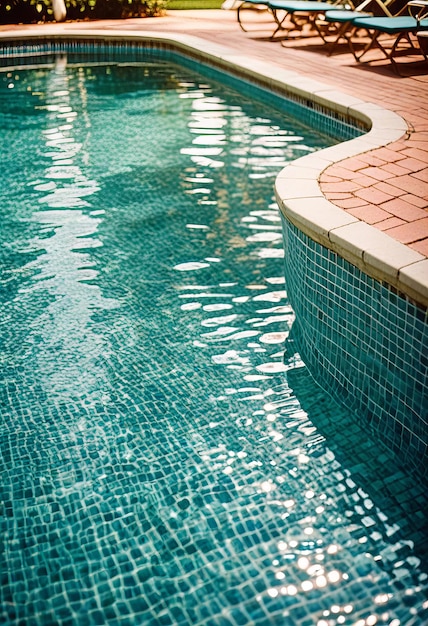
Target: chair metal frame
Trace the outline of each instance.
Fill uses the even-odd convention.
[[[286,33],[281,36],[282,41],[288,39],[291,32],[296,30],[302,32],[306,28],[307,31],[316,31],[312,34],[318,33],[316,23],[320,16],[327,11],[331,11],[340,10],[344,8],[342,0],[327,1],[295,0],[271,0],[269,5],[273,13],[277,27],[272,36],[273,39],[278,32]]]
[[[237,20],[240,27],[244,32],[252,32],[253,30],[248,29],[244,24],[242,18],[241,13],[248,10],[262,12],[269,12],[269,2],[261,0],[262,1],[250,0],[244,0],[237,6]]]
[[[270,0],[258,2],[255,0],[245,0],[237,7],[237,20],[239,25],[244,32],[250,32],[249,28],[243,24],[242,16],[242,12],[248,10],[255,10],[268,11],[273,18],[274,28],[269,38],[271,40],[283,40],[289,38],[290,33],[297,31],[301,34],[304,29],[311,30],[315,27],[316,32],[315,23],[321,14],[331,10],[343,9],[342,0],[321,1],[313,0]],[[250,31],[254,32],[255,28]],[[281,33],[280,37],[277,35]]]
[[[321,37],[325,43],[328,55],[332,55],[337,45],[342,39],[348,46],[357,61],[356,53],[352,43],[352,38],[358,29],[353,26],[353,22],[356,18],[373,16],[375,12],[391,18],[394,14],[389,10],[389,6],[393,4],[396,0],[362,0],[364,1],[353,9],[345,10],[338,12],[326,12],[323,19],[317,21],[315,25]],[[330,35],[334,36],[333,40],[327,39]],[[373,7],[373,11],[367,11]]]
[[[397,74],[400,74],[396,58],[399,53],[399,46],[404,41],[408,43],[404,50],[408,53],[420,53],[424,55],[417,41],[417,35],[420,30],[428,31],[428,0],[410,0],[401,13],[407,10],[408,16],[399,15],[391,17],[380,18],[372,17],[354,19],[353,26],[357,28],[364,28],[367,32],[370,38],[363,50],[359,55],[354,55],[359,63],[368,51],[374,48],[378,48],[391,63],[394,70]],[[393,39],[392,45],[388,47],[380,40],[384,34]]]

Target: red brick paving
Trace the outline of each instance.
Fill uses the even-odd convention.
[[[425,232],[428,228],[428,216],[423,219],[407,223],[403,225],[388,229],[386,232],[391,236],[400,241],[404,243],[411,244],[416,241],[421,239],[420,234],[421,232]]]

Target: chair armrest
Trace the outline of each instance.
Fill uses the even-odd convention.
[[[419,24],[422,19],[428,14],[428,0],[410,0],[407,5],[408,10],[410,15],[416,19],[418,24]]]

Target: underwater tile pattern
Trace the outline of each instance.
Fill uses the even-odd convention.
[[[426,309],[420,308],[385,284],[369,277],[334,252],[313,241],[283,218],[283,226],[286,250],[286,274],[289,293],[297,318],[293,331],[303,358],[316,379],[337,398],[353,410],[363,426],[365,424],[410,466],[425,474],[427,470],[428,404],[428,318]]]
[[[0,471],[0,623],[13,626],[154,625],[236,626],[353,624],[357,626],[420,624],[428,617],[426,498],[423,484],[401,471],[394,458],[369,439],[353,417],[316,385],[296,352],[283,364],[284,347],[295,318],[284,281],[281,219],[273,198],[273,179],[287,161],[328,144],[326,137],[240,93],[233,92],[195,71],[165,62],[109,63],[101,59],[86,65],[66,53],[34,71],[18,68],[0,73],[0,127],[8,152],[0,157],[4,191],[0,205],[1,302]]]
[[[52,61],[57,54],[72,53],[74,60],[83,62],[90,57],[92,62],[114,56],[117,60],[124,56],[127,62],[138,62],[142,60],[163,58],[171,61],[178,60],[183,67],[193,68],[202,65],[206,76],[238,90],[249,97],[256,97],[261,102],[281,110],[285,109],[289,115],[293,115],[309,127],[317,129],[319,133],[324,133],[331,139],[343,141],[359,136],[369,129],[358,120],[345,115],[291,92],[283,93],[275,93],[272,88],[268,89],[263,82],[247,75],[240,77],[237,72],[233,75],[216,66],[215,58],[208,61],[201,56],[195,56],[189,50],[187,54],[177,52],[173,44],[168,42],[143,40],[139,42],[113,40],[102,42],[98,40],[68,40],[63,38],[59,41],[37,39],[32,43],[27,40],[4,43],[0,41],[0,67],[14,66],[18,64],[37,64],[42,59]]]

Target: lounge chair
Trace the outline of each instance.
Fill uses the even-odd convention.
[[[290,33],[295,30],[302,31],[306,27],[311,31],[315,26],[315,24],[319,17],[329,11],[336,11],[345,9],[345,5],[340,3],[340,0],[333,2],[305,0],[270,0],[269,5],[274,17],[277,26],[271,37],[273,40],[279,31],[283,33],[282,39],[287,39]]]
[[[237,19],[240,26],[247,33],[249,29],[242,21],[242,13],[248,9],[253,10],[267,10],[271,15],[274,22],[273,31],[269,38],[272,40],[277,38],[278,33],[282,33],[281,39],[287,39],[290,33],[297,30],[301,33],[306,26],[311,29],[314,25],[317,18],[326,11],[343,9],[344,5],[340,4],[341,0],[324,1],[302,0],[270,0],[263,2],[255,0],[244,0],[237,10]]]
[[[389,8],[396,0],[365,0],[354,9],[343,10],[339,11],[327,11],[322,19],[316,22],[316,26],[321,36],[327,45],[329,56],[333,53],[338,43],[343,39],[347,44],[356,59],[356,53],[352,43],[351,37],[357,30],[353,25],[354,20],[361,17],[382,16],[392,17],[393,15]],[[331,41],[326,38],[331,35],[335,36]]]
[[[390,60],[394,70],[399,73],[396,58],[400,54],[399,46],[402,42],[407,41],[407,48],[404,52],[416,52],[420,53],[421,49],[417,43],[417,33],[423,31],[428,31],[428,0],[411,0],[407,5],[408,15],[403,15],[392,17],[359,17],[353,21],[353,27],[360,29],[366,29],[370,39],[362,52],[356,57],[358,61],[370,50],[376,47],[380,49],[386,58]],[[382,37],[384,35],[388,36],[389,45],[388,48]]]

